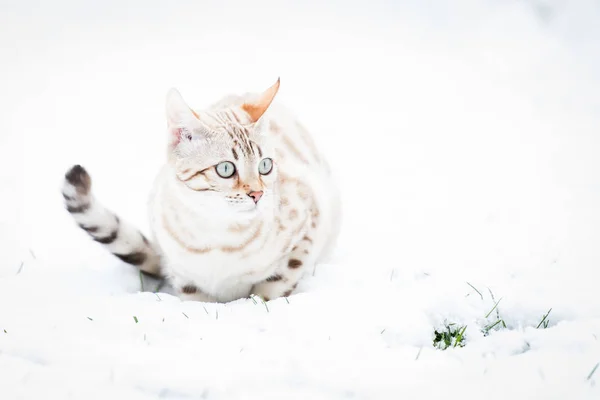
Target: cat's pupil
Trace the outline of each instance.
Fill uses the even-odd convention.
[[[234,175],[235,171],[235,165],[230,162],[226,161],[217,165],[216,168],[218,175],[222,177],[223,178],[229,178]]]
[[[259,165],[259,173],[263,175],[266,175],[270,173],[272,169],[272,161],[270,158],[266,158],[262,160],[261,161]]]

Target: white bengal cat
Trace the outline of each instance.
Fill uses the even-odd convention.
[[[177,90],[173,89],[167,94],[168,158],[156,179],[150,198],[149,211],[152,241],[102,206],[91,193],[91,177],[79,164],[71,168],[65,176],[63,192],[67,209],[82,229],[121,260],[151,274],[166,277],[182,299],[215,302],[227,302],[254,294],[267,300],[291,295],[304,271],[310,271],[330,253],[337,239],[340,223],[339,195],[328,166],[306,129],[283,107],[272,103],[280,84],[279,80],[263,93],[227,97],[205,110],[195,111],[188,107]]]

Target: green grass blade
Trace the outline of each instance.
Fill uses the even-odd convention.
[[[494,306],[488,313],[485,317],[486,318],[488,318],[491,314],[498,306],[498,305],[502,299],[501,297],[495,304]]]
[[[469,286],[479,294],[482,300],[483,300],[483,296],[481,292],[471,284],[468,282],[466,282]]]
[[[588,375],[586,380],[588,380],[589,381],[592,377],[600,365],[600,363],[597,363],[593,368],[591,371]]]

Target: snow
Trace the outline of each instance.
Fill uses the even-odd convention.
[[[600,157],[600,7],[594,1],[506,1],[308,2],[254,1],[223,4],[185,1],[30,2],[0,2],[0,108],[0,184],[2,189],[0,220],[0,393],[1,399],[186,399],[374,399],[379,398],[600,399],[600,368],[600,299]],[[264,303],[247,299],[227,304],[184,303],[166,292],[152,293],[158,282],[145,279],[143,292],[137,272],[113,258],[78,230],[63,207],[59,188],[64,171],[73,163],[83,163],[93,176],[95,194],[112,209],[147,232],[145,201],[154,175],[164,158],[164,95],[175,85],[190,104],[201,108],[227,93],[266,89],[280,75],[283,83],[278,98],[300,116],[330,160],[344,193],[344,226],[334,259],[308,274],[292,297]],[[467,326],[465,347],[436,350],[432,336],[447,323]],[[480,330],[499,318],[508,326],[484,336]],[[535,329],[550,308],[548,329]]]

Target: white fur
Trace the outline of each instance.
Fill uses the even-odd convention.
[[[311,190],[311,197],[320,212],[317,229],[310,229],[311,217],[305,201],[299,198],[297,192],[277,181],[255,206],[249,197],[229,201],[220,192],[199,192],[192,190],[177,178],[176,162],[204,162],[211,156],[202,154],[202,141],[187,143],[180,152],[186,154],[182,161],[171,161],[164,165],[156,180],[150,198],[150,219],[154,242],[162,256],[164,273],[171,278],[175,287],[193,284],[203,292],[191,297],[201,300],[229,301],[248,296],[252,292],[272,298],[280,295],[285,282],[269,283],[262,281],[280,270],[286,273],[286,281],[296,282],[303,271],[309,270],[329,252],[338,234],[340,221],[338,193],[328,167],[320,153],[316,161],[313,152],[301,137],[305,134],[290,113],[280,106],[272,105],[260,121],[261,140],[266,140],[265,146],[280,150],[283,158],[274,158],[279,173],[302,182]],[[240,244],[240,237],[249,235],[230,231],[229,227],[236,224],[246,224],[253,221],[262,224],[261,235],[241,252],[220,251],[219,246]],[[199,123],[190,119],[190,114],[178,93],[170,92],[168,102],[175,99],[166,112],[172,121],[194,131]],[[310,230],[312,242],[309,255],[303,258],[303,267],[292,271],[287,266],[289,253]],[[165,221],[177,221],[177,235],[197,249],[210,248],[207,252],[191,252],[182,246],[165,227]],[[296,225],[286,215],[282,215],[279,205],[281,196],[286,197],[298,214]],[[302,155],[302,160],[295,156],[282,140],[284,133]],[[275,122],[280,129],[280,133],[264,132],[269,120]],[[277,219],[290,228],[278,233]],[[240,174],[245,174],[244,168],[254,168],[253,164],[240,166]],[[254,251],[265,242],[260,252]],[[218,160],[209,160],[214,164]]]

